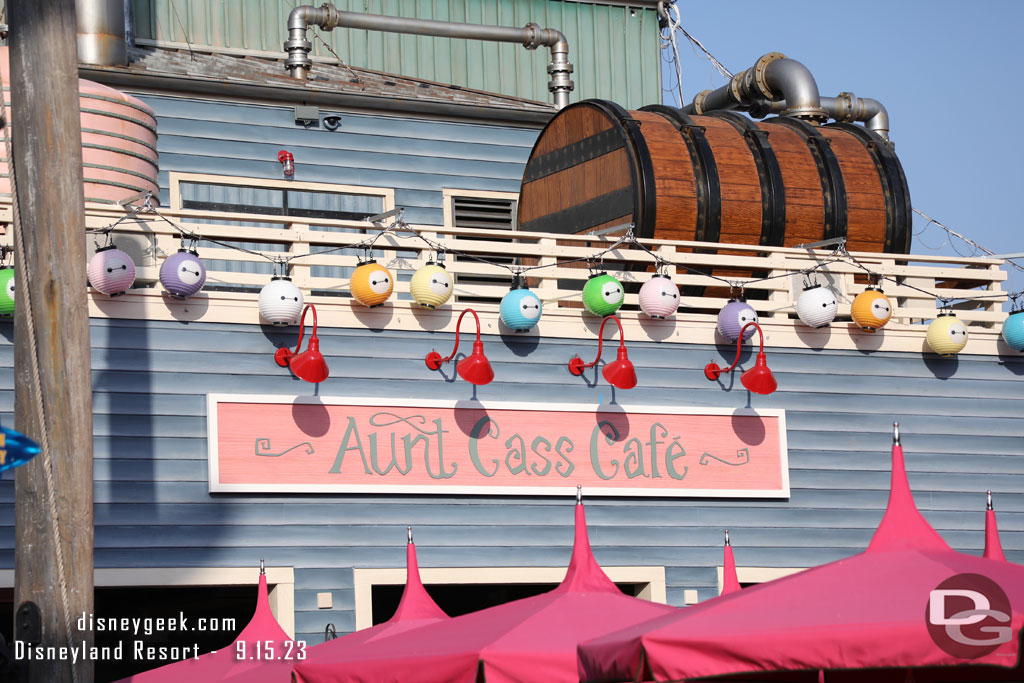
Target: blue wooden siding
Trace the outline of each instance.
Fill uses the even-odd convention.
[[[160,165],[159,179],[162,201],[169,201],[169,172],[174,171],[275,179],[284,179],[276,155],[283,148],[295,155],[295,180],[395,189],[396,206],[406,207],[406,220],[412,223],[443,224],[442,188],[519,192],[523,169],[540,129],[535,128],[419,120],[401,117],[322,111],[341,115],[341,127],[336,131],[295,126],[293,107],[220,103],[194,99],[138,94],[155,112],[158,120]]]
[[[294,331],[230,324],[92,320],[97,567],[210,566],[282,565],[295,567],[296,628],[300,637],[319,643],[327,621],[342,631],[354,628],[353,567],[404,567],[404,526],[414,525],[421,566],[565,566],[572,543],[572,500],[552,497],[466,496],[208,494],[205,396],[209,392],[289,394],[311,392],[272,362],[273,348],[294,342]],[[924,514],[954,548],[978,554],[983,545],[984,489],[994,490],[1004,545],[1011,561],[1024,562],[1024,360],[961,356],[952,373],[916,353],[769,349],[769,362],[782,387],[775,395],[751,397],[753,406],[787,409],[792,496],[787,500],[595,498],[586,501],[591,538],[598,561],[606,565],[665,565],[670,602],[681,605],[685,589],[696,589],[703,600],[715,594],[723,528],[730,528],[740,566],[811,566],[863,550],[885,507],[889,478],[889,428],[893,419],[901,422],[911,485]],[[425,352],[451,344],[450,334],[320,328],[321,344],[333,374],[320,388],[320,395],[467,400],[472,390],[464,381],[450,383],[422,366]],[[590,386],[568,374],[564,363],[581,348],[574,340],[485,337],[496,381],[478,390],[480,399],[594,403],[611,400],[609,385]],[[743,407],[749,399],[745,390],[725,391],[704,379],[700,368],[712,358],[731,361],[732,349],[632,341],[629,355],[638,368],[639,387],[618,397],[625,405]],[[13,353],[9,323],[0,323],[0,417],[9,424],[13,403]],[[13,567],[13,527],[0,525],[0,568]],[[13,486],[9,474],[0,484],[0,519],[12,520]],[[315,593],[332,591],[334,609],[316,610]]]

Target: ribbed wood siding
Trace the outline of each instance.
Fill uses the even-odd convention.
[[[97,567],[250,566],[265,558],[268,565],[295,566],[296,631],[311,642],[320,642],[327,621],[340,631],[353,629],[353,567],[404,567],[404,526],[414,525],[421,566],[565,566],[572,543],[572,500],[544,497],[208,494],[205,396],[207,392],[289,394],[312,392],[273,363],[272,349],[295,342],[295,333],[256,326],[103,319],[92,322]],[[587,499],[591,538],[598,561],[606,565],[665,565],[670,603],[683,604],[683,590],[696,589],[703,600],[715,595],[723,529],[730,528],[740,566],[800,567],[838,559],[864,549],[888,499],[890,421],[901,421],[911,484],[922,512],[954,548],[978,554],[983,546],[984,490],[993,489],[1005,548],[1011,561],[1024,562],[1024,359],[961,356],[957,361],[929,361],[920,354],[833,352],[767,349],[781,389],[770,397],[752,396],[752,406],[787,409],[792,495],[788,500]],[[430,348],[449,349],[451,334],[319,328],[332,377],[320,386],[320,395],[447,399],[469,399],[472,388],[462,380],[450,384],[422,365]],[[592,354],[594,341],[485,337],[497,379],[477,392],[480,400],[598,403],[612,399],[607,383],[591,388],[564,367],[573,353]],[[704,378],[700,368],[711,359],[732,361],[731,348],[630,342],[630,357],[638,367],[639,387],[617,397],[625,405],[744,407],[747,391],[724,391]],[[10,425],[13,406],[11,323],[0,323],[0,418]],[[13,483],[9,472],[0,483],[0,569],[13,567]],[[334,610],[316,610],[317,591],[333,592]]]
[[[159,178],[162,201],[169,203],[169,172],[174,171],[284,180],[277,154],[283,148],[295,155],[295,180],[396,189],[395,206],[406,207],[406,220],[411,223],[443,224],[442,188],[518,192],[526,160],[538,133],[537,129],[418,120],[398,117],[341,113],[341,127],[334,132],[321,128],[304,129],[295,125],[292,107],[220,103],[182,98],[138,94],[158,115],[160,170]]]

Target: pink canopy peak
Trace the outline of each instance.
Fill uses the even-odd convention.
[[[727,529],[725,533],[724,556],[723,579],[723,587],[720,595],[724,595],[738,591],[741,589],[738,579],[732,547],[729,538],[729,533]]]
[[[894,423],[894,437],[892,449],[892,468],[890,494],[886,511],[868,547],[866,552],[880,552],[900,550],[951,550],[949,546],[926,520],[916,507],[909,484],[899,437],[898,423]]]
[[[583,504],[578,499],[575,509],[575,535],[573,551],[566,575],[561,584],[551,592],[609,592],[620,593],[619,589],[604,572],[598,564],[592,553],[589,541]]]
[[[395,613],[387,623],[392,623],[415,619],[447,619],[448,617],[434,601],[427,592],[421,581],[415,547],[410,534],[410,539],[407,545],[407,581],[398,607]]]
[[[252,618],[248,624],[237,637],[235,641],[278,640],[288,640],[289,636],[280,626],[273,614],[269,602],[266,574],[261,570],[259,577],[259,583],[256,609]]]
[[[986,559],[1001,561],[1006,561],[1002,547],[998,529],[996,517],[992,503],[991,491],[987,491],[987,497],[985,535],[985,546],[983,556]]]

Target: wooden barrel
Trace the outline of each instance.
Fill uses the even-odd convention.
[[[776,246],[790,246],[844,236],[850,251],[908,253],[911,239],[911,208],[906,179],[890,144],[862,126],[840,123],[818,127],[792,118],[778,117],[758,122],[734,112],[717,112],[692,117],[675,108],[657,105],[630,112],[607,100],[586,100],[566,107],[553,117],[540,135],[526,164],[518,207],[521,230],[578,234],[633,221],[637,237]]]

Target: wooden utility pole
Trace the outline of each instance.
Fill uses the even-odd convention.
[[[76,664],[70,654],[21,660],[32,683],[93,683],[93,663],[80,648],[93,646],[93,633],[75,628],[80,615],[93,613],[93,463],[89,323],[86,293],[84,208],[76,36],[75,0],[7,0],[9,30],[15,211],[16,310],[15,315],[15,427],[43,445],[43,452],[16,472],[15,639],[38,639],[39,647],[79,648]],[[38,608],[36,625],[31,602]]]

